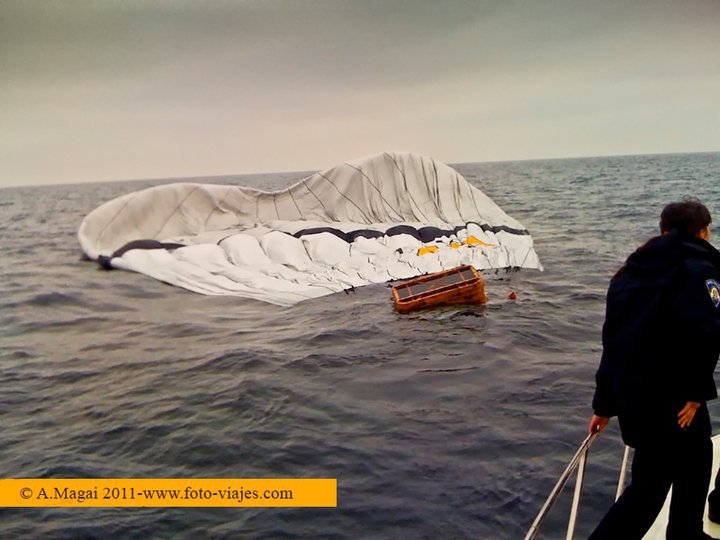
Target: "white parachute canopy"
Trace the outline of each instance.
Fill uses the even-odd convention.
[[[363,285],[413,277],[469,263],[479,269],[502,268],[542,268],[527,230],[452,168],[427,157],[406,153],[386,153],[342,164],[314,174],[281,191],[266,192],[247,187],[185,183],[161,185],[122,196],[100,206],[83,219],[77,235],[84,253],[104,266],[135,271],[177,286],[208,295],[234,295],[285,305]]]

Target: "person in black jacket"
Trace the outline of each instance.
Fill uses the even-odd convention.
[[[690,540],[710,538],[703,530],[703,515],[712,469],[711,427],[706,402],[717,397],[713,374],[720,352],[720,253],[709,242],[711,217],[707,208],[695,198],[666,205],[662,212],[660,223],[661,235],[650,240],[634,252],[611,280],[607,295],[606,316],[602,333],[603,352],[596,376],[596,387],[592,405],[594,413],[589,423],[589,433],[602,430],[612,416],[618,416],[623,441],[634,449],[631,482],[598,525],[589,539],[641,539],[654,522],[672,484],[673,488],[666,539]]]

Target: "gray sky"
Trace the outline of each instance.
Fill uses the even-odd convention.
[[[347,160],[391,149],[424,153],[447,163],[559,157],[720,150],[720,0],[93,0],[0,0],[0,186],[323,169]]]

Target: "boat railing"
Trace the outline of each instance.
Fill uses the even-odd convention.
[[[567,482],[577,468],[577,475],[566,536],[566,540],[572,540],[575,527],[583,484],[588,452],[590,446],[600,432],[594,432],[586,437],[559,478],[524,538],[524,540],[531,540],[535,538],[539,531],[541,524],[557,500]],[[619,498],[624,488],[628,460],[630,448],[626,445],[615,498]]]

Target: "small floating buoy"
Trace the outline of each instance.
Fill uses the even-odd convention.
[[[511,300],[516,300],[517,298],[516,292],[512,291],[508,294],[508,299]]]

